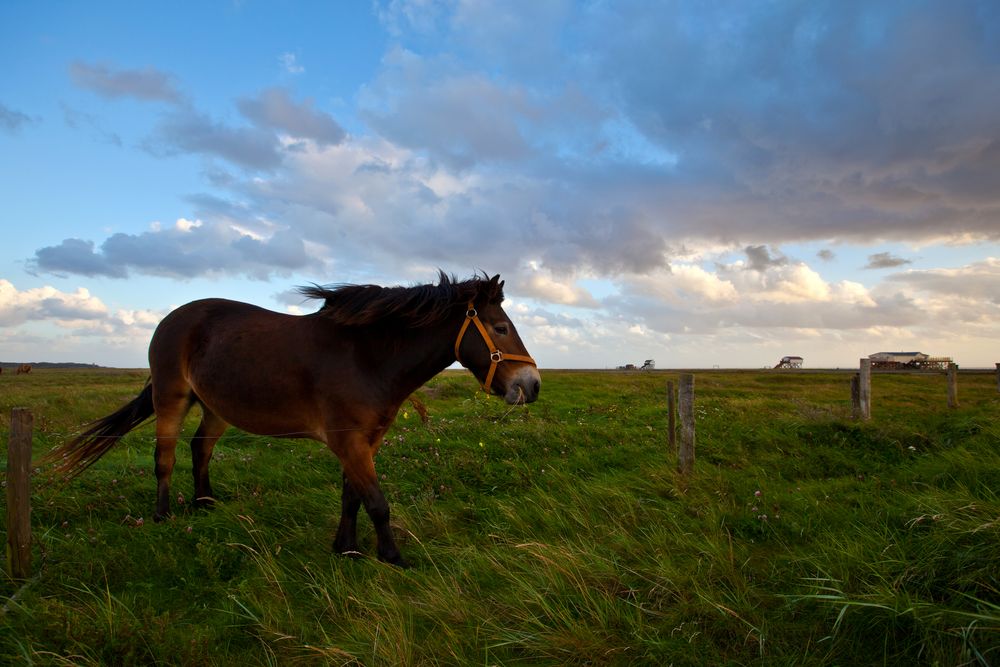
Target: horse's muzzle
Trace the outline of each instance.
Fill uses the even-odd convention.
[[[505,395],[506,402],[511,405],[531,403],[537,400],[540,389],[540,374],[535,366],[525,365],[518,370],[511,380]]]

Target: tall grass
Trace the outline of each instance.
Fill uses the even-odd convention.
[[[149,519],[154,497],[151,428],[141,428],[70,487],[35,492],[33,516],[37,581],[0,581],[7,609],[0,618],[0,661],[30,664],[838,664],[991,664],[1000,661],[1000,434],[997,420],[1000,404],[991,376],[962,375],[962,408],[946,408],[943,376],[874,376],[874,420],[861,424],[850,420],[848,375],[700,372],[697,381],[698,458],[692,480],[679,480],[667,441],[664,389],[671,373],[545,372],[540,402],[516,410],[476,393],[472,378],[449,371],[420,391],[431,413],[428,424],[407,408],[390,432],[377,462],[399,544],[415,567],[405,572],[372,559],[351,560],[330,553],[339,510],[339,466],[319,444],[227,433],[216,450],[212,480],[222,500],[212,512],[191,510],[190,462],[179,455],[173,492],[184,497],[173,520],[156,526]],[[0,377],[0,429],[6,430],[10,407],[27,404],[35,411],[37,456],[92,419],[109,413],[141,389],[144,373],[48,372]],[[358,541],[369,554],[375,550],[371,524],[362,518]]]

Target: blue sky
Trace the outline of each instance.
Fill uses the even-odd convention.
[[[1000,357],[1000,10],[994,2],[502,2],[403,0],[367,3],[35,3],[12,0],[0,5],[0,223],[0,360],[73,361],[142,367],[151,330],[169,309],[192,299],[220,295],[291,313],[311,310],[291,290],[308,282],[408,284],[433,281],[438,268],[466,277],[479,269],[504,275],[509,314],[542,367],[606,367],[655,357],[660,367],[765,366],[790,353],[804,356],[807,366],[849,366],[875,351],[905,349],[952,356],[963,366],[992,366]]]

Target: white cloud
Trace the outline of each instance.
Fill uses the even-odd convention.
[[[600,305],[588,290],[574,283],[572,279],[562,280],[557,279],[547,272],[535,268],[528,273],[521,275],[516,287],[519,294],[530,296],[545,302],[589,308],[595,308]]]
[[[107,307],[97,298],[91,295],[87,289],[82,287],[71,293],[62,292],[50,286],[19,291],[12,283],[5,279],[0,279],[0,326],[8,327],[17,326],[31,320],[50,320],[61,322],[94,321],[107,316]]]
[[[296,54],[289,52],[285,52],[278,57],[286,72],[295,75],[301,74],[305,72],[305,68],[299,63]]]

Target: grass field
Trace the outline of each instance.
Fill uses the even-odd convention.
[[[84,475],[60,491],[35,491],[33,510],[35,580],[1,582],[0,664],[350,664],[383,665],[477,664],[1000,665],[1000,399],[992,373],[960,376],[960,409],[947,409],[943,375],[874,375],[872,421],[862,424],[850,420],[847,373],[697,372],[697,463],[691,480],[680,480],[667,444],[665,385],[676,373],[544,372],[539,402],[516,410],[475,393],[476,383],[467,373],[445,372],[419,392],[431,416],[425,425],[411,409],[401,413],[377,459],[399,543],[414,569],[403,571],[376,561],[339,558],[330,551],[339,511],[339,464],[320,443],[254,437],[231,429],[216,449],[212,481],[222,501],[213,511],[192,511],[183,500],[191,495],[190,460],[179,454],[173,484],[175,519],[153,524],[152,428],[139,429]],[[45,371],[26,376],[0,375],[0,430],[5,444],[11,407],[28,406],[34,411],[36,456],[61,442],[84,422],[105,415],[136,395],[147,375],[138,371]],[[358,536],[364,549],[374,553],[374,533],[363,515]]]

